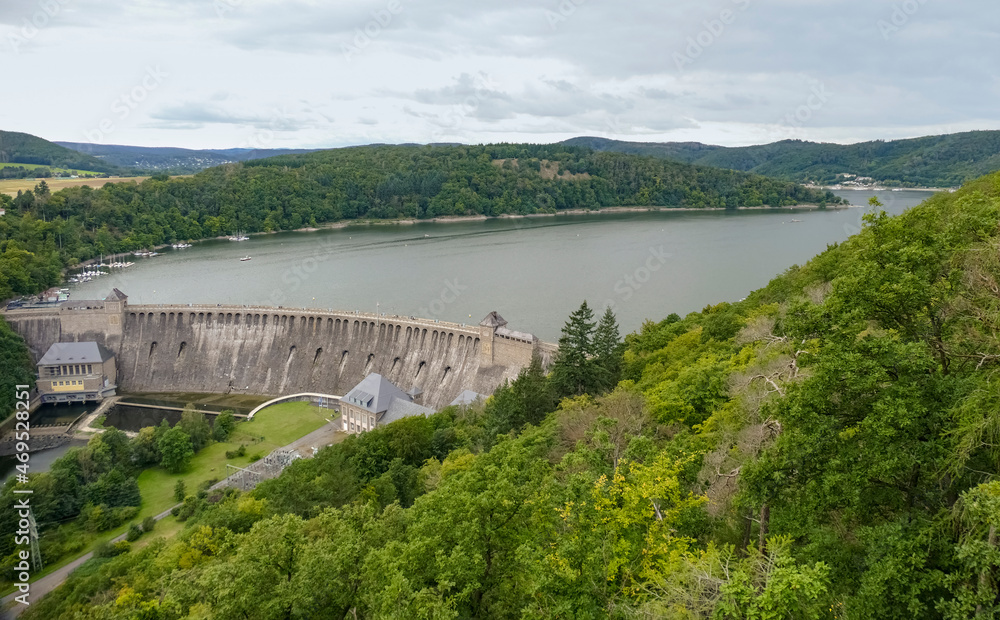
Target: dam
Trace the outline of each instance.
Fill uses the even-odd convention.
[[[507,328],[506,322],[493,311],[477,325],[456,324],[420,318],[326,310],[247,306],[203,305],[128,305],[127,296],[116,289],[104,300],[64,302],[47,306],[9,309],[3,315],[14,330],[24,338],[35,362],[56,342],[96,341],[115,353],[119,392],[195,392],[279,396],[301,392],[343,394],[372,372],[379,373],[403,389],[420,388],[425,405],[440,409],[466,389],[489,395],[505,380],[511,380],[538,355],[546,367],[553,361],[556,346]]]

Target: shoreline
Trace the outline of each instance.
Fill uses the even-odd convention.
[[[413,225],[425,223],[443,224],[494,220],[554,217],[574,215],[611,215],[629,213],[709,212],[740,211],[762,211],[785,212],[799,210],[821,210],[820,206],[807,204],[781,207],[772,207],[768,206],[727,208],[717,207],[696,208],[692,207],[608,207],[600,209],[571,209],[558,211],[554,213],[518,214],[503,214],[496,216],[477,215],[459,216],[441,216],[425,219],[410,218],[378,219],[367,220],[365,219],[340,221],[314,227],[302,228],[291,231],[273,231],[277,232],[315,232],[321,230],[341,229],[354,226]],[[855,208],[863,205],[833,205],[825,207],[825,210],[835,210]],[[255,234],[274,234],[272,233],[251,233]]]
[[[655,206],[643,207],[609,207],[598,209],[570,209],[549,213],[521,214],[502,214],[497,216],[475,215],[459,216],[455,215],[421,219],[412,218],[343,220],[320,225],[316,227],[306,227],[290,230],[244,233],[251,237],[290,232],[306,233],[327,230],[337,230],[355,226],[383,226],[414,225],[424,223],[445,224],[494,220],[540,218],[579,215],[610,215],[630,213],[707,212],[742,211],[757,211],[790,212],[798,210],[822,210],[818,205],[803,204],[790,206],[778,207],[763,206],[730,208],[718,207],[697,208],[693,207],[659,207]],[[100,259],[95,258],[64,268],[63,273],[95,264]],[[826,206],[824,210],[837,210],[863,207],[863,205],[845,205],[840,204]],[[207,241],[229,239],[229,234],[195,240],[190,240],[192,244]],[[152,247],[155,252],[172,246],[170,242]]]
[[[880,186],[864,187],[845,187],[836,185],[830,186],[807,186],[805,187],[811,187],[815,189],[821,189],[829,191],[879,191],[883,192],[896,191],[934,192],[936,193],[945,192],[955,192],[958,188],[921,187],[884,187]]]

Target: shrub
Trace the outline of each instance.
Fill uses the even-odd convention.
[[[137,506],[130,506],[126,507],[122,507],[114,509],[113,514],[114,515],[115,527],[125,522],[133,519],[138,515],[139,509]]]
[[[126,541],[133,542],[139,539],[142,535],[143,531],[137,524],[132,523],[129,528],[126,537]]]
[[[241,445],[237,450],[226,451],[225,455],[227,459],[232,459],[245,456],[246,454],[246,445]]]
[[[108,558],[118,556],[131,550],[131,543],[124,541],[119,541],[114,543],[106,542],[100,544],[94,551],[94,556],[100,558]]]
[[[218,441],[226,441],[231,435],[235,425],[235,419],[232,410],[224,410],[216,418],[213,428],[213,436]]]
[[[147,516],[142,522],[142,528],[143,532],[151,532],[154,528],[156,523],[156,519],[152,516]]]
[[[193,496],[187,496],[185,499],[183,504],[179,507],[179,511],[176,515],[179,521],[185,521],[193,515],[203,503],[201,498]]]
[[[253,455],[250,458],[250,462],[254,462],[258,461],[263,458],[263,454],[258,453]]]
[[[183,479],[179,479],[176,483],[174,489],[174,499],[179,502],[183,501],[186,495],[186,487],[185,483]]]
[[[121,524],[134,518],[138,513],[138,507],[128,507],[110,508],[102,503],[96,506],[91,505],[84,508],[81,514],[81,521],[87,529],[93,532],[103,532],[114,528]]]

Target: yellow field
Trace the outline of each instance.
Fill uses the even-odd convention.
[[[69,187],[77,187],[87,185],[95,189],[102,187],[107,183],[124,182],[140,182],[149,177],[111,177],[109,178],[76,179],[62,178],[30,179],[10,179],[0,180],[0,193],[16,196],[18,191],[26,191],[34,188],[40,181],[44,180],[52,192]]]

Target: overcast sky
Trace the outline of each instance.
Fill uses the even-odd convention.
[[[453,0],[0,0],[0,57],[4,87],[0,105],[0,128],[35,134],[51,140],[198,148],[314,148],[385,142],[551,142],[583,134],[640,141],[692,141],[729,145],[764,143],[786,138],[846,142],[1000,128],[998,65],[1000,7],[995,0],[512,0],[481,2]]]

